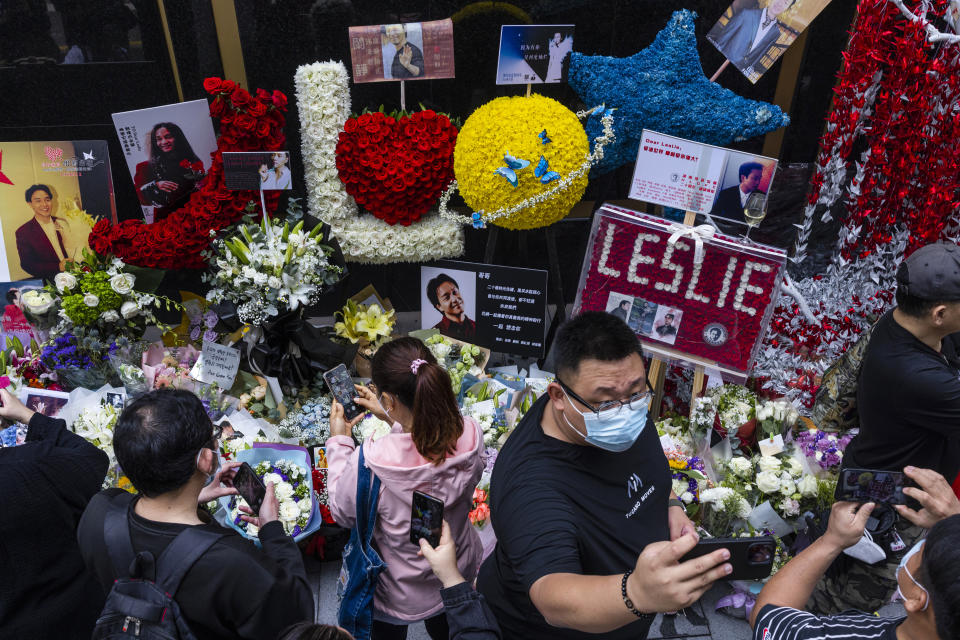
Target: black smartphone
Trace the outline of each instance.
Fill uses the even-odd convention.
[[[444,504],[441,500],[418,491],[414,491],[412,505],[410,539],[413,544],[418,545],[421,538],[426,539],[433,548],[439,544],[442,528]]]
[[[772,570],[776,551],[776,543],[773,537],[768,536],[743,538],[709,538],[701,539],[693,549],[681,558],[680,562],[684,562],[710,553],[724,547],[731,553],[728,561],[732,566],[732,571],[726,579],[739,580],[760,580],[769,576]]]
[[[262,480],[258,477],[253,469],[247,462],[243,462],[238,468],[232,482],[240,494],[250,507],[255,517],[258,514],[265,496],[266,488]]]
[[[357,396],[353,381],[345,365],[341,364],[336,367],[324,373],[323,378],[334,397],[344,408],[345,417],[348,421],[363,413],[365,411],[353,402],[353,398]]]
[[[849,468],[841,470],[835,492],[835,499],[839,501],[862,502],[872,502],[892,504],[906,504],[906,498],[903,492],[905,478],[902,472],[880,470],[858,469]]]

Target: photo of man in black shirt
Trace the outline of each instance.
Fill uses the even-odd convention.
[[[521,421],[500,452],[491,480],[491,519],[497,539],[496,548],[481,567],[477,585],[496,616],[505,639],[552,640],[569,638],[644,639],[656,612],[676,611],[692,603],[728,570],[726,549],[704,556],[700,570],[695,561],[677,562],[699,539],[672,489],[670,470],[646,408],[650,397],[638,336],[621,320],[606,312],[586,312],[562,325],[553,346],[557,378]]]

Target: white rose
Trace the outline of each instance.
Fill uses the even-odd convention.
[[[312,501],[306,498],[302,498],[297,504],[303,514],[308,514],[312,509]]]
[[[121,318],[117,311],[113,310],[108,310],[110,311],[103,312],[100,317],[103,321],[108,322],[115,322]]]
[[[117,274],[110,279],[111,288],[117,293],[123,295],[127,295],[132,291],[135,280],[135,277],[131,274],[125,273],[123,274]]]
[[[139,314],[139,309],[136,303],[131,301],[127,301],[122,304],[120,311],[120,313],[124,319],[130,319],[134,317]]]
[[[781,486],[779,474],[775,471],[762,471],[756,475],[756,484],[759,490],[764,493],[775,493],[779,491]]]
[[[272,482],[274,483],[275,489],[281,485],[284,481],[280,475],[276,473],[266,473],[263,478],[263,482],[265,486]]]
[[[268,286],[273,289],[279,289],[282,285],[281,280],[275,276],[270,276],[267,281]]]
[[[684,491],[680,496],[680,500],[686,504],[690,504],[693,500],[693,495],[688,491]]]
[[[50,309],[54,302],[53,297],[48,292],[40,290],[29,290],[22,294],[23,304],[32,312],[38,314],[46,313]],[[61,308],[60,313],[61,317],[67,318],[65,313]]]
[[[279,511],[279,518],[283,521],[293,523],[300,517],[300,509],[296,502],[291,501],[281,504]]]
[[[791,457],[786,460],[784,464],[784,468],[789,474],[795,478],[800,477],[803,472],[803,468],[799,461],[795,458]]]
[[[247,526],[246,531],[248,535],[253,537],[257,536],[258,532],[259,532],[259,528],[251,523],[248,523]]]
[[[277,499],[282,501],[291,498],[294,492],[292,485],[286,482],[282,482],[275,486],[275,492]]]
[[[94,307],[98,306],[99,302],[98,296],[92,293],[87,293],[83,299],[84,304],[90,307]]]
[[[815,476],[811,475],[804,475],[797,483],[797,490],[805,497],[815,497],[818,493],[818,482]]]
[[[758,466],[762,472],[773,472],[781,470],[781,461],[777,458],[773,456],[761,456],[759,461]]]
[[[792,478],[788,472],[783,472],[780,481],[780,492],[785,496],[791,496],[796,492],[796,488]]]
[[[742,478],[750,478],[753,473],[753,466],[750,460],[743,457],[738,456],[731,459],[728,464],[729,469],[736,475]]]
[[[749,502],[743,497],[739,497],[738,499],[736,516],[743,519],[747,518],[751,512],[752,508]]]
[[[679,479],[675,479],[673,482],[672,487],[674,494],[679,495],[688,490],[688,483],[684,480]]]
[[[76,277],[72,274],[65,272],[60,272],[54,278],[54,283],[57,289],[61,294],[68,290],[72,289],[77,283]]]

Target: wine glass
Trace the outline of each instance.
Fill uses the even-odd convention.
[[[744,217],[748,225],[748,229],[746,234],[745,239],[749,239],[749,234],[753,227],[759,225],[766,215],[766,195],[760,191],[754,191],[748,197],[743,209],[744,213]]]

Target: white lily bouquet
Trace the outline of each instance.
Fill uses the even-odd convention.
[[[339,280],[343,269],[328,260],[333,250],[322,243],[322,224],[307,230],[302,219],[291,227],[289,222],[264,218],[259,224],[239,225],[234,236],[213,241],[212,272],[203,277],[213,285],[206,298],[213,303],[234,303],[239,319],[245,323],[259,325],[274,317],[315,304],[325,288],[334,284]]]

